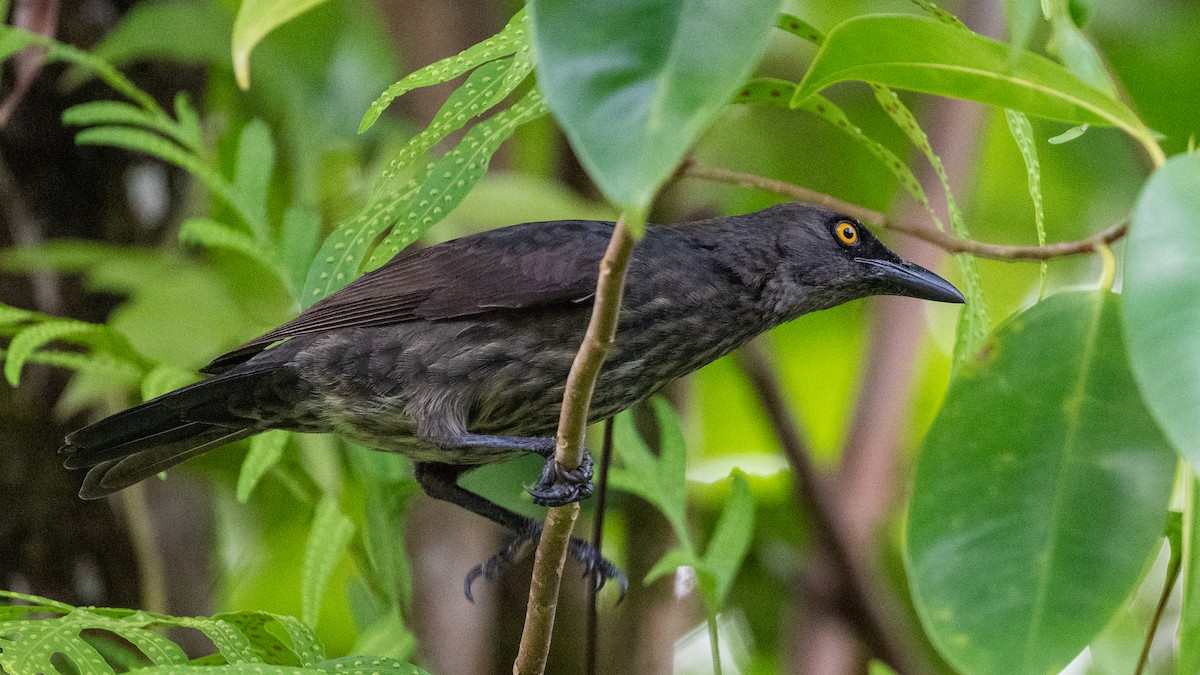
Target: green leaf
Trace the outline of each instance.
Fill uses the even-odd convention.
[[[137,357],[124,339],[107,326],[95,324],[69,319],[53,319],[24,328],[15,335],[8,346],[4,369],[5,378],[14,387],[18,386],[22,367],[40,347],[57,340],[63,340],[85,345],[102,346],[121,356]]]
[[[1197,511],[1197,501],[1200,497],[1200,481],[1195,478],[1195,473],[1189,471],[1185,507],[1182,523],[1182,573],[1180,579],[1182,590],[1182,604],[1177,632],[1178,644],[1176,672],[1182,674],[1200,672],[1200,545],[1200,515]]]
[[[280,236],[279,249],[283,267],[290,281],[289,287],[296,293],[304,287],[306,276],[316,254],[319,242],[321,224],[320,213],[316,208],[309,206],[294,206],[285,211],[283,226]]]
[[[644,213],[660,185],[669,177],[700,132],[708,126],[745,81],[764,51],[781,2],[777,0],[748,0],[732,3],[721,0],[694,0],[685,3],[632,0],[589,2],[585,0],[532,0],[529,4],[533,45],[539,83],[549,105],[587,171],[607,197],[624,210]]]
[[[731,103],[740,104],[751,104],[790,109],[790,102],[799,84],[784,79],[768,77],[757,77],[749,80],[743,86],[732,98]]]
[[[461,128],[471,119],[486,112],[505,98],[524,80],[533,67],[526,51],[515,56],[503,58],[480,66],[467,79],[444,103],[425,129],[411,138],[390,162],[382,177],[385,183],[392,180],[399,172],[412,165],[439,142],[455,131]]]
[[[193,150],[198,147],[189,134],[172,120],[146,111],[139,107],[122,101],[94,101],[73,106],[63,112],[62,121],[64,125],[85,126],[113,125],[143,127],[157,132]]]
[[[1047,139],[1047,142],[1052,145],[1056,145],[1063,144],[1081,137],[1087,130],[1089,125],[1084,124],[1075,126],[1062,133]]]
[[[1011,49],[1011,58],[1010,65],[1014,65],[1021,54],[1028,50],[1035,28],[1042,17],[1041,0],[1004,0],[1005,12],[1008,24]]]
[[[10,306],[0,303],[0,326],[6,326],[18,324],[35,319],[42,315],[32,311]]]
[[[729,494],[713,534],[706,547],[699,569],[705,573],[701,578],[701,587],[711,615],[722,610],[733,582],[748,552],[754,533],[754,500],[744,473],[736,470],[732,473]],[[706,574],[712,582],[704,579]]]
[[[189,101],[188,92],[182,91],[175,95],[174,104],[177,122],[176,126],[179,131],[178,140],[186,147],[191,149],[195,152],[199,153],[201,149],[201,125],[199,116]]]
[[[1027,184],[1034,210],[1036,232],[1038,244],[1043,247],[1046,243],[1045,221],[1041,189],[1041,170],[1032,126],[1027,116],[1021,113],[1010,110],[1005,110],[1006,119],[1010,132],[1020,151],[1027,171]],[[1040,263],[1040,276],[1039,297],[1044,296],[1048,266],[1046,260]]]
[[[390,87],[369,107],[360,124],[359,133],[363,133],[370,128],[394,99],[413,89],[449,81],[485,63],[528,49],[525,21],[527,11],[520,9],[510,20],[504,29],[494,36],[475,45],[454,56],[443,59],[411,73]]]
[[[223,64],[229,58],[233,16],[227,8],[216,3],[199,3],[188,0],[160,0],[155,2],[135,3],[116,25],[91,52],[98,60],[119,66],[142,60],[168,60],[196,64]],[[67,82],[77,85],[82,79],[78,73],[68,73]],[[187,39],[180,39],[180,27],[186,27]]]
[[[269,250],[264,250],[264,244],[257,242],[244,232],[232,228],[222,223],[204,218],[190,218],[180,226],[179,239],[181,243],[203,246],[207,248],[225,250],[240,254],[254,261],[276,274],[286,286],[290,281]]]
[[[408,203],[419,187],[419,183],[411,182],[402,188],[394,190],[371,203],[351,219],[339,225],[323,242],[308,271],[301,297],[301,305],[306,308],[344,286],[358,276],[361,265],[370,247],[381,233],[391,226],[396,211]]]
[[[424,671],[398,659],[375,656],[353,656],[325,661],[324,649],[310,629],[294,617],[259,611],[232,612],[208,617],[177,617],[119,608],[77,608],[45,598],[0,590],[0,597],[29,605],[0,605],[0,668],[9,673],[62,672],[100,673],[114,672],[91,643],[80,636],[82,631],[108,632],[130,643],[153,664],[136,670],[140,673],[219,673],[237,675],[264,673],[322,675],[326,673],[427,675]],[[216,645],[218,653],[191,661],[178,645],[151,629],[164,627],[184,627],[201,631]],[[140,665],[140,655],[109,653]],[[67,660],[52,659],[57,653]]]
[[[1141,139],[1149,135],[1142,123],[1127,107],[1048,59],[1024,51],[1014,58],[1010,46],[931,19],[908,15],[872,15],[850,19],[831,31],[796,93],[793,105],[837,82],[857,80],[999,106],[1054,120],[1116,126]]]
[[[934,152],[926,134],[913,114],[894,91],[882,85],[872,84],[871,88],[882,109],[921,152],[929,162],[939,180],[945,196],[947,213],[954,233],[961,238],[969,238],[970,234],[963,215],[954,196],[949,177],[939,156]],[[954,257],[960,270],[966,304],[960,311],[953,357],[955,370],[976,352],[987,337],[990,326],[980,278],[975,259],[971,255],[959,254]],[[940,231],[944,226],[926,199],[923,203]]]
[[[621,464],[611,468],[610,483],[614,489],[638,495],[656,507],[669,522],[682,546],[690,550],[691,546],[687,528],[686,481],[687,449],[678,417],[666,402],[660,399],[653,399],[652,403],[657,421],[659,448],[657,457],[635,430],[631,413],[623,414],[616,418],[614,429],[614,451]]]
[[[310,626],[316,626],[323,595],[335,569],[354,533],[354,523],[342,513],[335,498],[325,497],[317,505],[311,526],[302,567],[302,582],[301,595],[303,621]]]
[[[250,447],[242,463],[237,483],[236,495],[239,503],[246,503],[260,480],[281,459],[290,435],[286,430],[270,430],[252,437]]]
[[[841,108],[824,96],[814,94],[803,101],[798,108],[822,118],[857,141],[889,170],[905,190],[917,201],[929,209],[929,202],[920,183],[907,164],[881,143],[867,136],[863,130],[852,122]],[[764,105],[791,109],[791,101],[799,85],[790,81],[767,77],[750,79],[735,96],[732,103]]]
[[[787,13],[780,13],[777,18],[776,27],[818,46],[823,42],[825,37],[823,33],[804,20],[794,15]]]
[[[275,161],[275,148],[269,128],[266,123],[259,119],[255,119],[244,126],[239,136],[236,169],[233,187],[247,206],[253,209],[253,218],[247,222],[252,228],[256,239],[260,242],[265,242],[269,239],[266,227],[266,206],[271,177]]]
[[[1103,91],[1112,97],[1116,97],[1116,91],[1102,59],[1096,49],[1088,40],[1072,17],[1069,0],[1043,0],[1043,7],[1049,9],[1048,19],[1053,30],[1053,38],[1050,46],[1058,55],[1063,64],[1082,80]]]
[[[357,653],[368,653],[390,658],[409,659],[416,649],[416,638],[397,609],[381,616],[363,629],[360,634],[353,651]],[[402,539],[397,537],[393,531],[393,539]]]
[[[244,90],[249,89],[249,59],[251,51],[266,35],[281,25],[326,1],[324,0],[242,0],[233,26],[232,43],[232,60],[235,77],[240,88]]]
[[[164,364],[159,364],[149,371],[142,380],[141,387],[142,400],[147,401],[195,382],[199,379],[195,373],[173,366]]]
[[[908,516],[907,563],[916,607],[932,641],[957,670],[973,673],[1056,672],[1082,650],[1127,600],[1160,544],[1177,462],[1139,396],[1126,360],[1120,326],[1118,296],[1098,291],[1053,295],[1003,325],[953,382],[917,462]]]
[[[1200,266],[1195,263],[1200,257],[1200,155],[1189,154],[1173,157],[1147,180],[1134,210],[1127,243],[1123,290],[1125,299],[1124,326],[1132,367],[1148,406],[1180,454],[1195,468],[1200,466],[1200,384]]]
[[[669,574],[673,573],[680,567],[696,567],[700,561],[692,551],[686,548],[677,548],[667,551],[647,573],[642,583],[648,585]]]
[[[138,675],[325,675],[331,673],[339,675],[429,675],[426,671],[410,664],[396,659],[351,656],[319,663],[301,669],[293,666],[253,664],[194,666],[196,665],[160,666],[137,670]]]
[[[472,127],[455,148],[434,163],[421,185],[400,211],[390,232],[369,257],[365,266],[367,270],[377,268],[419,237],[453,210],[486,172],[492,156],[500,145],[521,125],[545,114],[546,110],[539,92],[535,88],[511,107]]]
[[[259,212],[258,208],[246,202],[242,197],[219,173],[182,147],[164,138],[141,129],[121,126],[105,126],[85,129],[76,135],[76,143],[82,145],[96,145],[116,147],[152,155],[186,170],[202,182],[219,199],[234,209],[237,213],[255,232],[266,231],[266,224],[256,222],[256,216]]]
[[[349,453],[352,466],[366,493],[366,505],[363,538],[376,585],[385,597],[392,611],[401,612],[407,608],[407,601],[411,596],[412,572],[405,550],[404,537],[396,535],[403,530],[405,513],[412,498],[421,492],[419,486],[412,476],[406,460],[398,455],[356,447]],[[364,647],[360,649],[366,653],[402,656],[392,651],[382,651],[374,646]]]
[[[852,123],[841,108],[821,95],[814,95],[806,99],[799,108],[820,117],[848,135],[855,140],[880,161],[893,175],[901,186],[919,203],[929,209],[929,201],[919,181],[907,164],[881,143],[869,137],[856,125]]]

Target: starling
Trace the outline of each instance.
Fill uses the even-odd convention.
[[[67,468],[89,468],[79,496],[89,500],[108,495],[201,453],[270,429],[339,434],[365,446],[410,457],[417,480],[429,496],[457,504],[513,530],[516,541],[467,578],[496,576],[540,535],[539,524],[464,489],[456,482],[467,470],[530,452],[546,457],[546,468],[530,493],[538,504],[556,506],[585,498],[591,494],[591,457],[576,472],[560,472],[554,462],[555,434],[568,372],[588,322],[601,258],[614,227],[612,222],[569,220],[514,225],[402,253],[301,313],[298,317],[220,357],[201,370],[210,377],[104,419],[68,435],[62,450]],[[602,421],[658,392],[664,385],[732,351],[763,332],[802,315],[870,295],[900,295],[945,302],[965,301],[951,284],[926,269],[900,259],[854,219],[812,206],[791,202],[748,214],[670,226],[651,225],[633,250],[615,342],[599,376],[588,421]],[[573,540],[570,552],[603,581],[620,573],[585,542]]]

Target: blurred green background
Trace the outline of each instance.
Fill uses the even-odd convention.
[[[61,470],[55,451],[65,431],[140,400],[139,374],[110,367],[69,371],[30,364],[16,390],[0,383],[0,587],[86,604],[153,608],[183,615],[256,608],[301,614],[301,571],[315,494],[335,494],[364,540],[340,559],[321,608],[318,633],[331,653],[395,654],[445,673],[508,672],[518,643],[528,583],[527,564],[466,602],[461,578],[505,541],[496,527],[415,494],[404,464],[323,437],[294,440],[245,504],[234,498],[245,442],[213,452],[110,502],[82,503],[75,496],[81,476]],[[331,0],[274,31],[254,51],[249,92],[233,84],[229,40],[237,3],[230,0],[81,0],[60,4],[56,36],[114,63],[164,105],[186,91],[202,117],[203,140],[215,166],[233,175],[242,127],[256,118],[267,123],[277,153],[265,209],[274,224],[292,207],[319,215],[322,236],[359,210],[391,155],[429,120],[451,89],[441,86],[409,93],[363,136],[355,133],[370,102],[403,73],[458,51],[498,31],[519,5],[507,1]],[[179,169],[137,153],[77,145],[59,117],[69,105],[112,96],[88,73],[54,64],[39,73],[0,129],[0,303],[113,325],[158,366],[162,384],[291,316],[297,310],[281,280],[235,254],[179,244],[177,229],[189,217],[221,218],[223,207]],[[895,432],[865,456],[898,458],[864,484],[884,509],[870,518],[885,534],[865,549],[880,560],[880,578],[907,599],[898,549],[910,458],[936,412],[948,382],[957,308],[878,297],[804,317],[765,339],[819,467],[837,476],[846,445],[870,443],[850,435],[856,411]],[[758,509],[751,549],[721,620],[734,673],[802,672],[821,638],[820,567],[778,443],[742,369],[727,357],[670,389],[688,441],[690,513],[698,537],[710,532],[727,495],[725,477],[734,465],[749,474]],[[703,607],[682,577],[643,587],[639,580],[671,542],[670,529],[652,509],[633,496],[614,494],[605,550],[629,572],[632,589],[622,605],[601,596],[601,671],[618,672],[708,672]],[[772,108],[732,105],[694,149],[696,161],[792,182],[892,214],[914,209],[887,170],[857,143],[814,116]],[[1200,2],[1155,0],[1141,4],[1091,2],[1087,30],[1138,113],[1161,135],[1168,154],[1188,148],[1200,97]],[[904,94],[946,162],[973,236],[994,243],[1036,242],[1024,164],[1000,111]],[[463,204],[424,238],[429,243],[533,219],[612,217],[548,117],[519,129]],[[1116,129],[1093,129],[1066,144],[1045,143],[1068,126],[1035,120],[1049,241],[1081,238],[1126,216],[1148,170],[1139,149]],[[683,178],[662,193],[652,219],[662,222],[747,212],[779,200],[765,192]],[[1139,594],[1078,666],[1091,672],[1128,672],[1152,593]],[[993,323],[1037,299],[1038,265],[979,261]],[[864,86],[841,85],[826,93],[868,134],[920,168],[924,164]],[[577,671],[584,616],[584,587],[568,572],[549,672]],[[536,477],[538,460],[479,469],[466,483],[489,497],[536,515],[521,486]],[[901,0],[829,1],[787,3],[785,8],[823,30],[860,13],[918,11]],[[758,73],[798,80],[816,49],[779,31]],[[1087,256],[1050,262],[1047,288],[1095,287],[1100,260]],[[980,0],[948,6],[977,32],[1003,39],[1007,31],[1001,2]],[[882,232],[898,252],[954,277],[954,265],[929,246]],[[396,590],[370,588],[362,567],[390,548]],[[884,392],[863,410],[864,381]],[[849,640],[844,672],[861,666]],[[929,170],[917,169],[931,195],[938,191]],[[10,63],[0,94],[19,78]],[[1030,44],[1041,50],[1049,35],[1038,32]]]

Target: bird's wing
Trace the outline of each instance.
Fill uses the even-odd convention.
[[[584,300],[594,292],[599,263],[612,230],[612,224],[595,221],[558,221],[551,223],[528,223],[473,235],[423,249],[406,251],[317,303],[287,323],[210,362],[201,372],[216,374],[238,365],[281,339],[344,328],[392,325],[411,321],[449,319],[500,309],[522,309]]]

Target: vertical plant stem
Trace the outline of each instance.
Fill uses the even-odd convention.
[[[604,422],[604,432],[597,489],[597,499],[593,526],[592,543],[597,552],[602,554],[604,516],[606,511],[606,500],[609,472],[612,460],[614,427],[613,417]],[[590,675],[595,675],[596,670],[598,639],[598,600],[599,584],[598,577],[592,575],[588,598],[588,618],[586,652],[586,672]]]
[[[722,669],[719,645],[719,635],[717,619],[716,615],[710,613],[707,620],[714,675],[722,675]]]
[[[568,376],[557,435],[556,463],[572,471],[581,464],[584,437],[592,395],[601,368],[614,341],[627,268],[635,241],[630,231],[641,231],[647,214],[644,210],[624,212],[617,222],[605,254],[601,262],[592,314],[581,346]],[[557,604],[558,592],[571,532],[579,511],[579,504],[573,504],[549,509],[536,553],[525,623],[517,657],[514,663],[514,673],[539,675],[545,671]]]
[[[142,609],[150,612],[167,613],[165,570],[164,563],[153,521],[150,517],[146,495],[146,482],[139,482],[118,493],[122,503],[126,521],[139,565],[139,581]]]
[[[1163,615],[1175,584],[1180,574],[1182,565],[1182,556],[1173,552],[1170,561],[1159,600],[1150,622],[1135,671],[1135,675],[1141,675],[1148,664],[1151,648]]]

